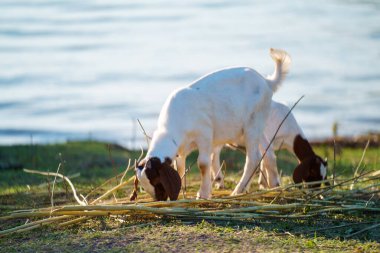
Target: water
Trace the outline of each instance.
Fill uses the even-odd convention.
[[[306,96],[293,112],[307,135],[313,139],[331,135],[332,123],[339,122],[339,134],[351,135],[380,130],[380,5],[375,1],[273,1],[217,0],[201,1],[140,1],[0,0],[0,144],[7,144],[63,141],[69,139],[97,139],[114,141],[130,147],[145,142],[135,118],[140,119],[148,133],[152,133],[160,109],[168,94],[175,88],[186,85],[205,73],[224,67],[240,65],[251,66],[263,74],[271,74],[274,66],[267,51],[271,47],[284,48],[291,54],[293,61],[289,77],[273,98],[291,105],[302,95]]]

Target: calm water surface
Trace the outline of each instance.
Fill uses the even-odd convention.
[[[284,48],[291,54],[293,61],[289,77],[273,98],[291,105],[301,96],[306,96],[293,112],[307,135],[313,138],[330,136],[333,122],[338,122],[340,134],[350,135],[380,130],[380,5],[375,1],[273,1],[216,0],[202,1],[115,1],[0,0],[0,144],[39,142],[53,142],[71,139],[97,139],[114,141],[127,146],[133,146],[143,143],[143,137],[135,119],[140,119],[149,134],[154,130],[159,111],[165,99],[173,89],[186,85],[205,73],[228,66],[243,65],[253,67],[263,74],[271,74],[274,66],[267,52],[270,47]]]

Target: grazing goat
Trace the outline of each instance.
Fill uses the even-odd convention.
[[[275,62],[275,69],[272,75],[265,78],[251,68],[245,67],[239,67],[223,69],[204,76],[190,85],[175,91],[168,97],[160,113],[157,128],[153,135],[151,143],[145,158],[140,162],[136,169],[136,175],[142,186],[155,200],[177,199],[181,188],[181,180],[185,173],[185,158],[193,149],[199,149],[199,154],[197,161],[201,174],[201,182],[197,197],[207,199],[211,198],[211,157],[214,147],[234,142],[243,138],[247,151],[246,161],[242,177],[231,195],[235,195],[243,192],[247,186],[252,173],[261,158],[258,146],[270,108],[273,92],[277,90],[286,75],[291,61],[289,55],[281,50],[271,49],[270,54]],[[172,164],[173,159],[177,159],[177,171],[173,169]]]
[[[260,170],[259,177],[259,187],[262,189],[275,187],[280,185],[280,179],[278,174],[276,158],[274,151],[283,148],[295,154],[300,164],[295,169],[293,175],[293,179],[295,183],[319,181],[326,179],[327,161],[316,155],[303,133],[292,113],[290,113],[280,128],[274,140],[263,159]],[[290,110],[286,105],[276,102],[272,100],[269,114],[262,138],[261,137],[259,148],[262,155],[264,153],[279,126]],[[224,188],[223,174],[220,170],[220,166],[219,157],[222,146],[214,148],[214,153],[212,157],[212,174],[217,188]],[[312,185],[314,187],[320,187],[320,182]],[[246,145],[242,141],[237,145]]]

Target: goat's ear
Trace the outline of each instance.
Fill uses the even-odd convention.
[[[155,168],[159,168],[161,166],[161,162],[159,158],[155,157],[153,157],[149,159],[146,164],[146,167],[150,169]]]
[[[306,181],[310,174],[310,171],[311,159],[306,159],[300,163],[295,169],[293,173],[293,179],[296,184],[303,182],[301,181]]]
[[[295,153],[297,157],[303,159],[306,157],[316,156],[308,140],[304,138],[300,135],[297,135],[294,140],[293,147]]]
[[[171,201],[172,200],[177,200],[180,192],[181,186],[181,179],[177,171],[176,171],[167,163],[163,163],[162,166],[159,171],[160,179],[161,183],[163,186]]]

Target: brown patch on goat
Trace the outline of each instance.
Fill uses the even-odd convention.
[[[293,147],[294,152],[299,160],[302,161],[309,157],[314,156],[315,156],[315,154],[309,142],[305,139],[299,135],[297,135],[294,140]]]
[[[165,201],[169,197],[170,200],[177,200],[181,187],[181,180],[177,171],[174,170],[171,166],[172,160],[166,157],[165,160],[162,164],[160,158],[154,157],[149,159],[146,165],[145,171],[150,183],[154,187],[155,195],[155,199],[159,201]]]
[[[208,169],[208,166],[204,164],[199,164],[199,168],[201,172],[202,176],[206,176],[205,175]]]

